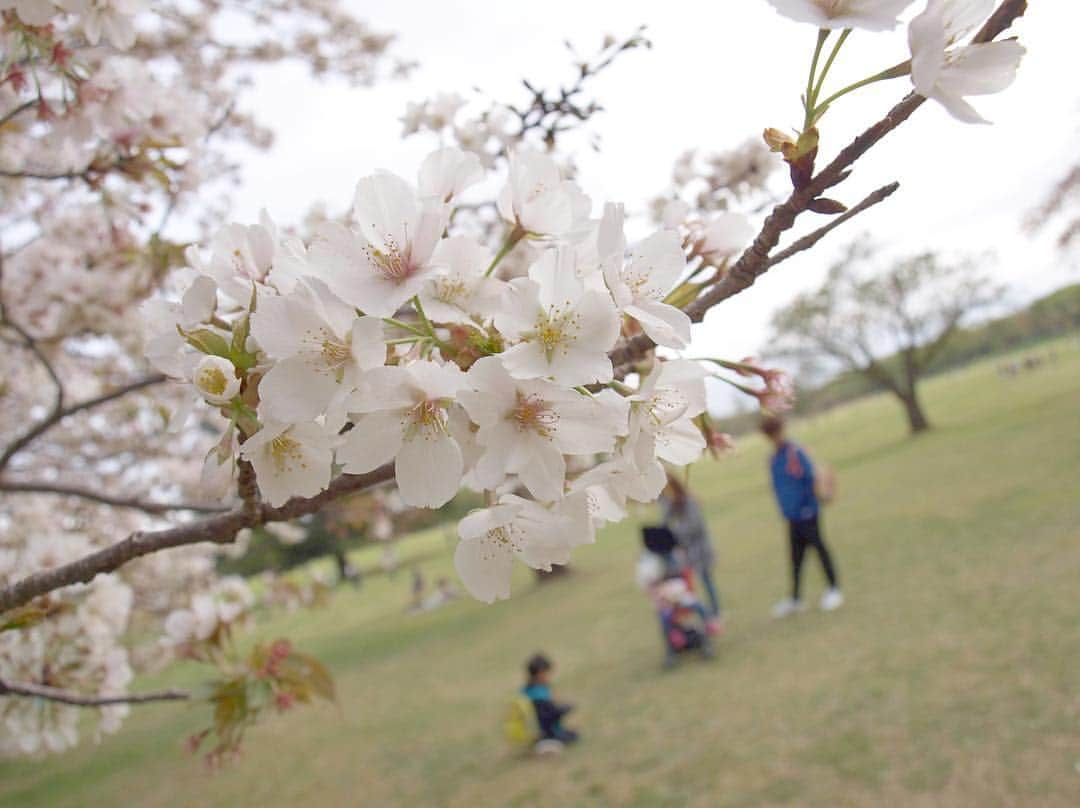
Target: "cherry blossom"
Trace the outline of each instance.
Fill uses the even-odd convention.
[[[439,241],[432,256],[432,262],[439,270],[428,282],[418,296],[427,314],[436,322],[453,323],[483,322],[492,318],[497,311],[505,283],[485,274],[493,258],[486,248],[467,236],[453,236]]]
[[[443,202],[449,202],[483,178],[483,170],[478,155],[453,147],[444,147],[430,154],[421,165],[419,172],[418,187],[420,196],[434,198]]]
[[[510,597],[512,572],[515,558],[534,569],[549,570],[556,564],[565,564],[569,559],[572,547],[593,541],[594,533],[585,496],[581,494],[569,497],[550,507],[544,507],[534,502],[510,494],[502,496],[495,506],[470,513],[459,525],[460,540],[454,555],[455,566],[468,591],[479,600],[489,603]]]
[[[0,0],[0,10],[13,9],[20,20],[27,25],[40,26],[47,24],[58,11],[57,6],[52,0]]]
[[[546,378],[564,387],[610,381],[613,373],[608,353],[614,345],[619,329],[616,310],[609,294],[586,289],[578,274],[574,251],[566,246],[545,252],[530,269],[528,278],[516,278],[509,283],[494,324],[512,344],[500,357],[510,376],[521,379]]]
[[[320,281],[312,279],[298,285],[291,294],[284,296],[262,295],[251,318],[251,334],[262,349],[276,361],[263,377],[259,388],[263,407],[273,417],[282,421],[310,421],[325,412],[335,395],[347,395],[353,391],[363,370],[382,366],[387,355],[383,339],[383,323],[376,317],[357,317],[355,311],[335,297]]]
[[[686,359],[660,363],[643,381],[637,393],[631,397],[630,439],[646,434],[655,442],[655,456],[677,465],[685,465],[697,459],[705,447],[705,440],[692,419],[704,412],[706,404],[704,380],[706,372],[698,363]]]
[[[714,262],[722,261],[740,253],[753,237],[755,230],[747,218],[740,213],[717,213],[701,228],[696,246],[697,253]]]
[[[448,428],[450,404],[465,386],[465,375],[456,366],[418,360],[404,367],[386,367],[368,373],[360,390],[345,403],[352,415],[353,428],[346,434],[336,457],[348,473],[364,473],[396,458],[396,479],[403,502],[418,507],[438,507],[447,502],[459,488],[464,469],[461,448]]]
[[[191,246],[185,254],[190,266],[198,272],[214,280],[223,293],[240,305],[246,305],[253,293],[254,285],[263,283],[273,263],[274,251],[274,238],[271,230],[264,225],[245,225],[234,223],[222,228],[213,239],[210,260],[204,261],[197,248]]]
[[[515,380],[504,369],[498,358],[490,357],[478,361],[470,370],[468,376],[471,389],[463,391],[458,396],[470,418],[479,427],[475,438],[484,451],[476,463],[475,477],[485,488],[494,489],[500,486],[508,474],[515,474],[535,498],[549,502],[563,497],[566,466],[564,455],[608,453],[614,449],[616,435],[626,421],[625,402],[621,419],[591,397],[541,380]]]
[[[384,317],[392,316],[401,305],[420,292],[433,271],[432,254],[446,226],[449,211],[442,202],[418,197],[415,190],[404,180],[390,173],[383,173],[361,179],[357,186],[352,215],[358,231],[336,223],[326,223],[308,253],[309,264],[343,300],[368,314]]]
[[[870,31],[890,30],[898,24],[898,15],[914,0],[767,0],[781,14],[799,22],[810,23],[820,28],[834,29],[859,28]]]
[[[565,179],[557,164],[551,157],[529,149],[519,149],[510,156],[507,182],[497,200],[499,213],[508,222],[522,228],[526,233],[536,236],[568,236],[584,227],[589,213],[590,201],[572,181]]]
[[[958,46],[957,42],[981,24],[993,9],[994,0],[930,0],[925,11],[913,19],[909,25],[908,36],[912,55],[911,74],[916,93],[940,102],[952,116],[965,123],[988,123],[967,101],[965,96],[992,94],[1002,91],[1012,84],[1025,49],[1014,40],[1007,40]]]
[[[684,271],[686,262],[680,237],[673,230],[662,230],[639,242],[631,248],[628,260],[624,260],[625,239],[622,235],[622,212],[609,205],[604,218],[617,231],[609,255],[603,263],[603,276],[619,310],[637,321],[645,332],[659,345],[677,349],[686,347],[690,340],[691,321],[684,311],[663,302],[664,297],[670,292]]]
[[[326,488],[330,481],[333,449],[339,441],[337,435],[319,424],[312,422],[294,424],[265,420],[259,430],[242,444],[240,454],[251,463],[256,473],[260,492],[271,505],[282,505],[293,496],[313,496]]]

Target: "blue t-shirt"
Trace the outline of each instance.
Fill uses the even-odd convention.
[[[770,468],[774,490],[780,509],[785,518],[791,521],[807,520],[816,517],[819,511],[819,504],[814,491],[814,469],[809,457],[801,447],[786,441],[777,450],[770,460]]]
[[[544,701],[551,701],[551,694],[549,686],[544,684],[529,684],[522,688],[523,694],[533,701],[543,700]]]

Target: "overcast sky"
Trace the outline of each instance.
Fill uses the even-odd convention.
[[[623,201],[631,211],[644,211],[646,200],[668,187],[673,159],[686,148],[725,149],[770,126],[792,129],[800,122],[799,96],[815,38],[814,28],[780,18],[764,0],[727,0],[712,3],[641,0],[602,3],[562,0],[526,4],[478,0],[378,0],[350,5],[377,28],[398,33],[397,52],[420,63],[412,78],[365,89],[314,83],[299,71],[284,71],[262,81],[247,101],[278,135],[274,149],[248,159],[234,214],[241,220],[253,220],[264,205],[279,222],[297,222],[313,201],[324,200],[333,212],[347,208],[357,178],[383,167],[412,179],[420,159],[434,144],[426,138],[401,139],[400,117],[406,102],[453,90],[469,97],[474,86],[496,99],[521,99],[519,79],[527,77],[551,86],[568,77],[565,38],[591,53],[608,32],[620,37],[645,22],[654,49],[627,54],[593,86],[605,109],[590,125],[602,139],[601,153],[579,155],[580,181],[598,213],[604,200]],[[1080,66],[1073,33],[1080,28],[1080,1],[1038,2],[1015,29],[1028,51],[1015,84],[1003,94],[974,100],[992,127],[957,123],[935,104],[926,105],[859,163],[855,174],[836,194],[851,205],[874,188],[897,178],[902,188],[892,198],[832,235],[828,246],[789,261],[713,312],[695,331],[694,353],[736,357],[761,350],[770,313],[801,290],[816,284],[844,241],[866,230],[898,254],[926,249],[996,251],[1000,259],[992,271],[1011,288],[1011,300],[1019,301],[1080,278],[1080,270],[1054,253],[1050,233],[1034,239],[1022,231],[1021,220],[1074,160],[1080,117],[1076,79]],[[876,85],[840,101],[822,124],[822,150],[825,160],[908,91],[903,79]],[[852,35],[830,77],[836,88],[907,58],[905,32],[888,33]],[[810,216],[803,229],[820,225],[824,219]]]

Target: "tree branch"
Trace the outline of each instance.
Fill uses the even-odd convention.
[[[391,463],[362,475],[344,474],[335,479],[326,490],[311,498],[293,498],[280,507],[261,505],[254,509],[246,506],[186,524],[160,530],[134,533],[124,540],[70,563],[36,573],[0,590],[0,613],[23,605],[36,597],[70,585],[90,582],[98,574],[110,572],[137,558],[167,549],[206,542],[221,544],[231,543],[239,530],[275,521],[285,521],[317,511],[327,503],[345,494],[370,489],[393,478],[395,466]]]
[[[23,112],[39,104],[36,98],[22,103],[11,110],[0,118],[0,127],[5,125]]]
[[[772,256],[767,260],[765,268],[769,269],[800,252],[805,251],[813,247],[826,235],[837,227],[871,207],[883,201],[894,193],[900,187],[897,181],[878,189],[841,215],[836,217],[828,224],[795,241],[791,245]]]
[[[39,684],[9,681],[0,678],[0,696],[13,696],[42,699],[80,707],[100,707],[119,704],[139,704],[152,702],[186,700],[191,698],[191,694],[187,691],[172,689],[162,691],[108,696],[100,695],[85,695],[75,692]]]
[[[63,172],[51,173],[26,170],[0,169],[0,177],[12,179],[33,179],[47,181],[85,179],[89,174],[90,168],[79,170],[74,170]]]
[[[734,264],[723,278],[684,309],[693,322],[700,322],[708,310],[718,303],[747,289],[770,267],[770,252],[776,247],[782,234],[792,227],[797,217],[808,209],[810,203],[822,193],[845,179],[850,166],[892,131],[905,122],[926,99],[912,91],[891,109],[883,118],[860,134],[803,188],[794,190],[784,202],[774,207],[755,239]],[[1004,0],[971,42],[976,43],[990,42],[1026,12],[1027,0]],[[612,361],[617,370],[627,371],[627,367],[656,345],[643,333],[628,340],[612,352]]]
[[[66,407],[54,408],[52,413],[10,444],[0,456],[0,472],[4,469],[14,455],[58,423],[73,414],[90,409],[146,387],[166,381],[166,377],[161,374],[152,374],[103,394]]]
[[[105,505],[142,511],[149,514],[158,515],[176,511],[185,511],[208,514],[225,512],[227,507],[219,505],[192,503],[172,503],[144,500],[134,497],[118,497],[76,486],[40,481],[16,481],[0,479],[0,491],[15,493],[35,493],[77,497]]]

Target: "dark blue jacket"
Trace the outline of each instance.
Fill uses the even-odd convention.
[[[773,455],[770,462],[770,468],[774,490],[781,511],[786,519],[793,521],[811,519],[818,515],[819,504],[814,491],[814,471],[812,463],[803,449],[790,442],[785,442]]]
[[[547,685],[537,684],[529,684],[522,688],[522,693],[532,701],[536,714],[542,737],[562,739],[563,729],[561,725],[561,718],[573,709],[571,705],[555,703],[552,699],[550,689]]]

